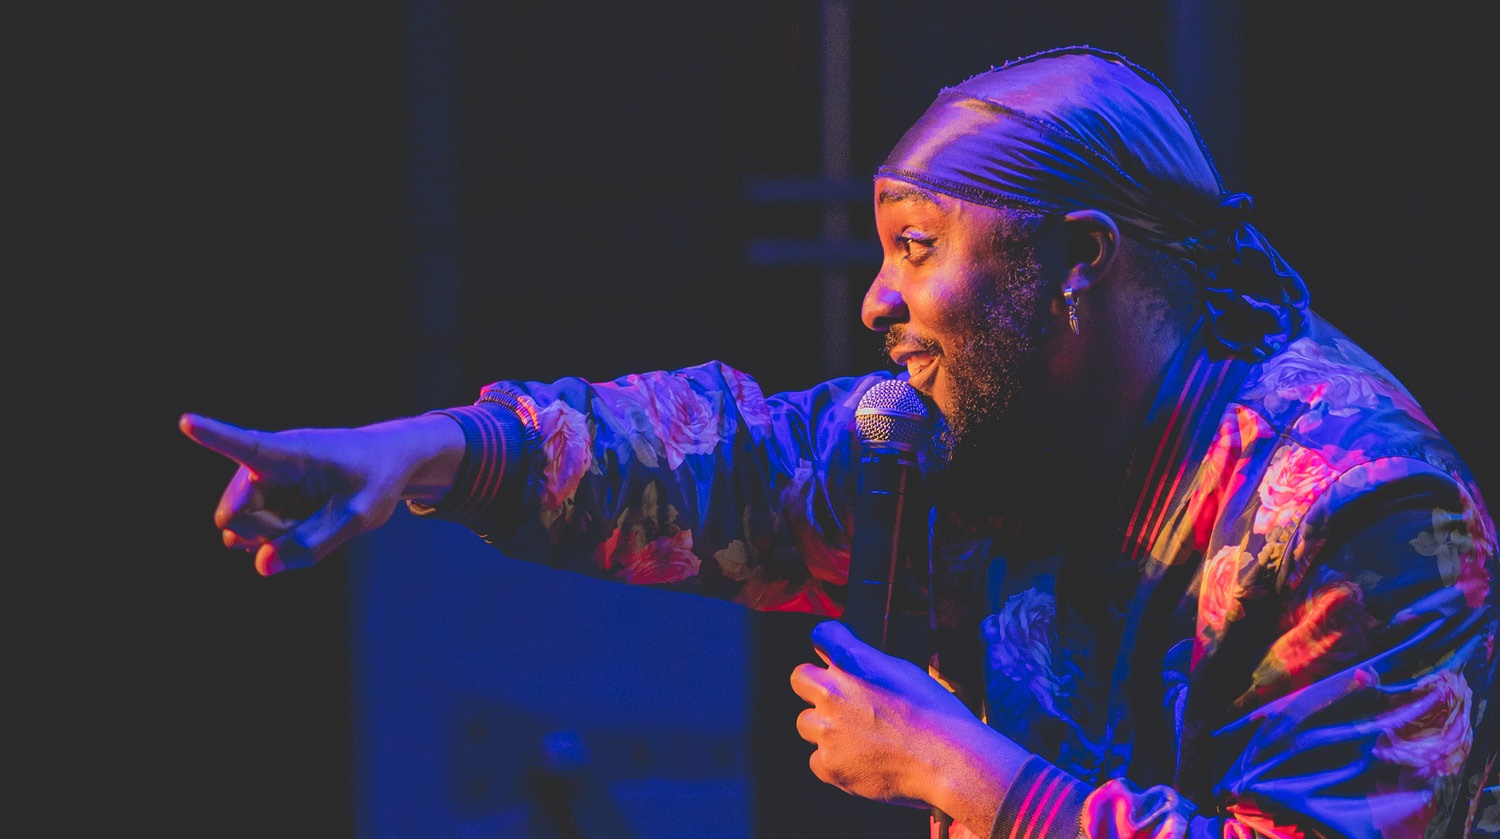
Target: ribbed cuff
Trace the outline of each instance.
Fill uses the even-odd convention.
[[[1084,802],[1091,788],[1034,754],[1024,764],[1012,783],[998,812],[990,833],[991,839],[1041,839],[1046,836],[1073,839],[1079,835]]]
[[[519,522],[527,492],[530,453],[537,435],[534,410],[510,394],[486,391],[475,405],[432,411],[451,418],[459,424],[465,439],[465,452],[451,489],[437,505],[407,504],[414,514],[453,521],[468,527],[486,539],[508,535]]]

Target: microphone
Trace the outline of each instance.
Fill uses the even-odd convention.
[[[927,406],[908,383],[892,379],[876,384],[863,395],[856,410],[856,424],[862,447],[845,606],[842,621],[859,639],[883,652],[889,652],[891,600],[894,588],[906,489],[917,477],[916,451],[930,435]],[[930,814],[937,838],[948,839],[953,819],[934,806]]]
[[[916,451],[929,434],[927,406],[907,382],[892,379],[876,384],[861,397],[856,412],[856,423],[862,448],[854,517],[847,592],[842,621],[861,641],[886,652],[890,639],[890,613],[906,488],[917,479]]]

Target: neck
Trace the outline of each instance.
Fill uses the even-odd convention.
[[[1055,404],[1061,407],[1055,426],[1060,459],[1072,482],[1087,499],[1088,509],[1109,510],[1128,466],[1141,429],[1171,361],[1189,335],[1191,330],[1155,313],[1117,308],[1118,317],[1101,316],[1086,324],[1084,334],[1061,336],[1075,343],[1065,360],[1075,374],[1060,379],[1062,392],[1056,395]]]

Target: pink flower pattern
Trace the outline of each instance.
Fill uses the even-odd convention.
[[[615,432],[623,435],[635,457],[644,465],[653,466],[663,458],[668,469],[677,470],[688,455],[710,453],[720,442],[720,416],[709,399],[698,393],[686,379],[667,373],[653,373],[626,377],[621,382],[596,385],[596,391],[600,404],[595,410],[608,416]]]
[[[1291,404],[1300,403],[1307,406],[1325,405],[1332,415],[1349,415],[1359,410],[1376,408],[1380,389],[1366,371],[1348,363],[1343,356],[1342,348],[1334,349],[1321,345],[1310,338],[1303,338],[1289,344],[1286,349],[1263,364],[1258,382],[1246,392],[1250,397],[1263,399],[1269,410],[1277,414]]]
[[[677,508],[662,501],[659,485],[652,483],[643,488],[639,504],[621,512],[611,533],[594,551],[594,564],[629,583],[647,584],[680,582],[697,576],[701,563],[695,552],[691,530],[680,527]]]
[[[752,441],[759,442],[770,432],[771,422],[769,408],[758,384],[750,377],[735,370],[728,370],[726,378],[727,389],[751,435]]]
[[[842,585],[847,582],[849,563],[849,541],[843,530],[829,525],[828,520],[836,515],[831,509],[832,503],[825,493],[826,482],[820,478],[811,462],[801,461],[779,493],[779,503],[789,531],[808,573],[817,580]]]
[[[1203,565],[1197,612],[1198,618],[1198,642],[1195,646],[1193,660],[1195,664],[1204,652],[1220,640],[1227,625],[1243,616],[1241,577],[1243,564],[1248,556],[1239,545],[1223,547]]]
[[[624,582],[635,584],[656,584],[677,582],[695,577],[699,570],[700,561],[693,551],[692,531],[684,530],[674,535],[654,540],[639,550],[628,552],[622,555],[617,554],[614,558],[624,569]]]
[[[559,399],[538,412],[538,420],[542,450],[545,456],[540,514],[543,526],[549,527],[559,518],[565,516],[564,506],[570,504],[584,475],[591,471],[596,471],[591,448],[592,441],[586,416]]]
[[[1337,474],[1316,451],[1294,444],[1287,444],[1277,451],[1259,488],[1261,507],[1256,513],[1252,533],[1265,536],[1279,529],[1286,530],[1293,528],[1312,504],[1336,478]]]
[[[1214,527],[1221,517],[1226,505],[1236,498],[1248,479],[1246,472],[1251,462],[1244,456],[1260,440],[1274,436],[1265,422],[1258,414],[1235,404],[1222,420],[1201,466],[1193,488],[1185,502],[1185,520],[1191,522],[1194,548],[1201,551],[1207,548]]]
[[[1349,580],[1335,579],[1317,588],[1291,611],[1288,628],[1275,641],[1252,677],[1255,702],[1265,702],[1329,676],[1369,654],[1368,635],[1377,625],[1376,619],[1365,609],[1362,588]]]
[[[1381,733],[1374,748],[1374,755],[1381,760],[1410,768],[1413,778],[1423,780],[1434,777],[1455,775],[1461,770],[1473,744],[1473,733],[1470,723],[1472,692],[1462,675],[1443,669],[1424,676],[1413,689],[1400,693],[1403,703],[1381,720]]]

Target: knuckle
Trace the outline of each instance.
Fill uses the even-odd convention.
[[[808,678],[806,670],[810,665],[806,664],[800,664],[791,671],[790,677],[790,681],[794,688],[807,682]]]
[[[818,779],[826,783],[833,783],[833,779],[826,765],[826,762],[820,750],[813,752],[808,761],[809,768]]]
[[[808,708],[799,714],[796,721],[796,730],[807,739],[812,740],[823,730],[824,726],[820,725],[817,716],[817,712],[812,708]]]

